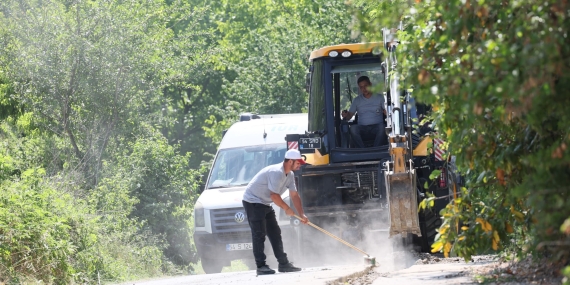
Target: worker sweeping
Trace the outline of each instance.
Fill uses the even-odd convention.
[[[305,163],[299,151],[295,149],[286,151],[283,162],[265,167],[254,176],[248,185],[243,197],[243,203],[251,230],[252,234],[252,241],[253,253],[257,267],[257,275],[274,274],[275,270],[271,269],[266,263],[266,256],[264,253],[264,247],[265,237],[268,237],[273,249],[275,257],[279,263],[278,268],[278,272],[292,272],[301,271],[301,268],[296,267],[288,260],[287,255],[284,250],[281,234],[281,230],[277,222],[275,213],[271,205],[271,202],[283,209],[288,216],[295,215],[294,211],[282,200],[281,196],[288,188],[290,197],[299,215],[298,217],[301,222],[305,224],[309,223],[308,219],[304,214],[300,196],[298,195],[294,179],[294,171],[299,169],[301,165]]]

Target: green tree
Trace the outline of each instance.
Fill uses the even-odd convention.
[[[461,196],[443,211],[444,221],[433,250],[441,250],[445,253],[454,252],[468,259],[473,254],[489,250],[502,250],[513,239],[522,251],[541,249],[550,251],[555,258],[567,258],[570,253],[567,246],[569,239],[558,230],[564,220],[570,216],[570,176],[568,170],[570,155],[567,148],[570,138],[570,119],[567,110],[570,99],[566,94],[569,86],[568,60],[570,53],[567,31],[570,26],[568,3],[557,1],[436,1],[402,1],[374,3],[363,1],[359,4],[368,7],[360,16],[362,35],[371,40],[381,40],[380,27],[394,27],[402,20],[406,29],[398,34],[402,42],[400,49],[400,63],[408,84],[415,85],[414,94],[419,100],[433,105],[435,110],[432,118],[438,135],[447,141],[448,150],[457,157],[457,162],[467,178],[467,187],[461,190]]]
[[[168,139],[170,144],[180,145],[181,154],[191,153],[190,164],[193,168],[198,168],[202,162],[211,160],[216,149],[210,138],[206,137],[204,127],[211,115],[210,109],[214,106],[223,106],[225,102],[221,90],[225,72],[216,67],[215,59],[221,55],[222,51],[217,42],[214,34],[215,24],[211,22],[211,11],[207,3],[190,3],[183,4],[192,12],[187,20],[179,19],[171,25],[174,36],[179,44],[174,46],[173,51],[176,57],[172,64],[172,70],[168,83],[163,89],[163,97],[161,109],[162,116],[158,123],[162,132]],[[177,6],[176,1],[172,1],[171,6]]]
[[[0,74],[0,117],[10,131],[0,132],[0,143],[5,146],[0,168],[5,170],[0,175],[7,188],[23,195],[28,188],[17,186],[23,174],[30,169],[46,169],[37,179],[54,189],[49,195],[77,199],[65,211],[77,210],[84,220],[98,221],[102,224],[89,223],[81,232],[98,235],[98,239],[73,240],[73,227],[68,228],[71,236],[61,239],[75,248],[68,255],[77,255],[62,264],[67,270],[61,280],[65,283],[72,277],[87,282],[100,278],[107,280],[123,280],[160,274],[170,269],[169,262],[185,266],[195,261],[188,227],[197,179],[188,165],[190,154],[179,155],[176,144],[167,145],[156,131],[177,118],[163,109],[179,107],[171,104],[162,92],[171,86],[182,85],[181,75],[190,74],[205,64],[203,57],[193,55],[204,43],[195,39],[198,33],[191,28],[203,11],[177,1],[167,5],[161,1],[103,1],[95,2],[73,1],[3,1],[0,5],[0,59],[2,68]],[[152,160],[142,161],[134,169],[128,159],[139,157]],[[12,274],[35,274],[11,266]],[[67,216],[61,211],[53,213],[56,218],[66,220]],[[50,270],[36,274],[35,278],[46,280],[55,276],[40,276]],[[18,222],[25,226],[28,221],[32,227],[42,219]],[[139,149],[144,140],[152,149]],[[52,199],[45,202],[51,208],[58,209],[59,205],[51,205]],[[29,192],[39,194],[38,188],[30,188]],[[183,24],[188,26],[174,31],[174,27]],[[88,201],[93,207],[81,208]],[[25,211],[34,211],[34,204]],[[54,254],[50,247],[46,254]],[[17,250],[14,244],[8,250]]]
[[[196,177],[199,173],[189,168],[188,161],[189,155],[181,157],[175,147],[169,145],[162,135],[138,140],[131,145],[132,152],[119,158],[117,163],[126,168],[121,171],[130,173],[135,184],[131,186],[131,197],[136,198],[139,202],[135,204],[130,216],[144,222],[143,226],[149,229],[152,234],[161,237],[166,243],[164,253],[171,261],[178,265],[186,265],[197,262],[197,257],[192,246],[190,222],[194,203],[197,198],[198,181]]]
[[[0,265],[0,276],[9,283],[23,283],[39,281],[50,284],[93,283],[103,280],[127,280],[155,276],[169,269],[161,252],[164,242],[149,234],[144,233],[138,220],[129,217],[138,200],[130,194],[135,185],[131,173],[115,168],[105,167],[116,171],[102,180],[99,186],[86,198],[77,194],[83,192],[71,175],[60,174],[49,176],[41,166],[49,164],[52,145],[62,142],[40,130],[32,121],[33,117],[29,112],[15,119],[10,117],[0,123],[0,143],[3,147],[0,156]]]
[[[191,72],[194,61],[201,62],[202,58],[189,56],[189,51],[195,48],[188,29],[175,36],[170,26],[172,22],[183,20],[192,21],[194,14],[190,7],[181,4],[169,6],[158,0],[141,3],[136,1],[101,1],[95,2],[73,1],[55,1],[39,2],[31,1],[3,1],[0,7],[4,12],[2,20],[4,31],[1,43],[6,75],[14,83],[15,99],[41,119],[46,128],[67,139],[75,160],[73,167],[82,169],[89,185],[97,185],[102,160],[106,157],[106,150],[111,140],[121,136],[137,135],[131,133],[133,126],[141,122],[170,120],[160,111],[164,105],[161,90],[182,73]]]
[[[225,99],[224,104],[212,107],[210,111],[211,115],[206,133],[217,141],[221,138],[221,131],[226,128],[237,118],[237,114],[245,112],[262,113],[293,113],[306,111],[307,95],[305,91],[305,75],[309,67],[308,56],[312,50],[328,45],[352,42],[349,27],[352,17],[343,1],[287,1],[269,2],[224,0],[213,4],[211,9],[216,12],[213,18],[216,22],[220,46],[224,53],[217,57],[217,66],[226,70],[228,75],[223,78],[223,87],[221,91]]]

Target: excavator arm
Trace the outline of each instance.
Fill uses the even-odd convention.
[[[413,165],[412,154],[412,142],[411,122],[407,109],[409,94],[405,92],[403,105],[401,101],[401,91],[397,66],[396,54],[398,43],[393,30],[384,29],[384,45],[387,52],[386,61],[384,67],[386,81],[387,123],[386,131],[388,137],[389,153],[391,158],[385,165],[384,171],[390,219],[390,236],[400,234],[404,237],[408,234],[414,234],[421,236],[419,223],[417,202],[416,173]]]

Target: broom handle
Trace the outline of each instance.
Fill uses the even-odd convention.
[[[309,225],[322,232],[336,240],[357,251],[367,256],[371,256],[370,255],[358,248],[349,243],[344,240],[325,230],[316,225],[309,221],[308,224]],[[297,215],[294,215],[294,217],[300,220],[304,220],[302,218]]]

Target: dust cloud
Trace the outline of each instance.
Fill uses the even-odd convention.
[[[381,227],[371,230],[367,228],[367,221],[353,220],[349,223],[340,223],[335,218],[333,222],[319,224],[319,220],[311,222],[353,245],[375,258],[376,266],[380,266],[384,270],[397,270],[407,268],[414,264],[417,258],[413,253],[413,247],[404,245],[403,238],[399,235],[389,238],[388,227],[386,223]],[[292,238],[284,238],[284,247],[290,258],[297,265],[303,267],[316,267],[361,264],[365,264],[365,255],[308,225],[298,225],[296,231],[303,230],[304,240],[292,240]],[[385,222],[385,217],[381,217]]]

